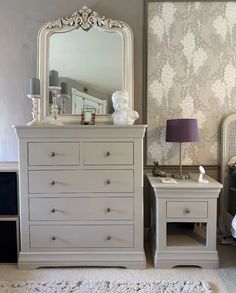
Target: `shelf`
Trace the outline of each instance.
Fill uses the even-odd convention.
[[[3,263],[13,263],[17,262],[18,248],[18,232],[19,230],[18,223],[13,221],[0,221],[1,238],[0,245],[0,262]]]
[[[15,221],[19,220],[19,216],[17,215],[0,215],[0,221]]]
[[[197,247],[202,247],[206,246],[206,224],[198,223],[189,223],[192,224],[192,229],[190,226],[186,226],[186,223],[167,223],[167,246]]]
[[[18,170],[18,162],[0,162],[0,172],[17,172]]]

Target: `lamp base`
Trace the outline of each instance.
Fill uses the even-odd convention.
[[[180,175],[179,173],[174,173],[173,175],[172,173],[172,177],[175,179],[184,180],[190,179],[190,175],[188,174],[184,174]]]

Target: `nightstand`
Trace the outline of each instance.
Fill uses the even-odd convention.
[[[171,268],[177,266],[184,265],[199,266],[203,268],[218,268],[218,253],[216,249],[216,233],[217,211],[217,201],[222,185],[208,176],[204,176],[210,183],[198,183],[198,174],[192,174],[191,179],[185,180],[176,180],[178,183],[162,183],[159,177],[154,177],[150,174],[147,174],[151,187],[151,250],[155,268]]]

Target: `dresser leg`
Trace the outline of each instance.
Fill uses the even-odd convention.
[[[205,269],[215,269],[219,267],[219,263],[216,259],[216,261],[157,261],[154,263],[154,267],[160,269],[169,269],[178,267],[182,266],[195,267],[199,267]],[[178,264],[178,265],[175,264],[179,263]]]
[[[34,263],[18,263],[18,270],[35,270],[39,268],[40,266],[38,264]]]
[[[138,269],[143,270],[141,269],[146,269],[146,262],[132,262],[134,263],[130,263],[126,265],[126,268],[129,269]]]

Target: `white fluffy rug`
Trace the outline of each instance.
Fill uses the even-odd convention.
[[[22,281],[10,282],[4,281],[0,282],[0,293],[40,293],[63,293],[67,292],[80,293],[131,293],[135,292],[142,293],[211,293],[212,291],[207,281],[151,281],[153,282],[143,281],[138,282],[136,281],[90,281],[86,280],[84,281],[45,281],[47,282],[39,281]]]

